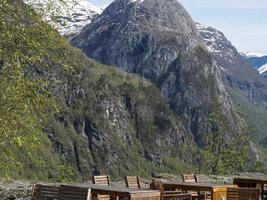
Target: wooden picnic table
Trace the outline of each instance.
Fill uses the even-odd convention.
[[[125,198],[133,200],[160,200],[160,191],[156,190],[144,189],[137,189],[123,188],[111,186],[98,185],[92,184],[77,184],[73,185],[70,186],[74,187],[77,187],[89,189],[92,195],[92,196],[101,195],[111,195],[109,196],[114,197],[117,199],[125,199]]]
[[[264,185],[267,184],[267,179],[262,178],[242,177],[237,177],[239,178],[234,178],[233,183],[234,184],[238,185],[240,187],[251,187],[256,188],[258,184],[259,185],[261,186],[261,199],[263,199],[265,194],[264,191]]]
[[[179,189],[185,191],[196,191],[200,192],[201,191],[206,192],[210,192],[211,194],[211,200],[217,200],[226,199],[227,197],[227,188],[232,187],[237,187],[233,185],[226,185],[220,184],[222,185],[217,184],[201,183],[191,182],[193,183],[187,182],[178,182],[166,181],[162,181],[162,183],[164,187],[166,190],[170,190]]]

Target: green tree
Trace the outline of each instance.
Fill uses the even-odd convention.
[[[209,128],[210,132],[206,135],[206,146],[203,151],[204,164],[202,166],[203,171],[210,174],[232,174],[236,172],[253,171],[261,171],[261,165],[253,156],[251,150],[251,141],[249,136],[252,129],[245,123],[244,124],[243,119],[240,115],[240,113],[235,113],[235,121],[240,122],[235,130],[229,129],[226,122],[223,117],[217,112],[215,112],[210,115],[209,122]]]
[[[72,181],[75,180],[76,176],[74,169],[72,166],[64,165],[60,165],[59,168],[59,173],[60,171],[58,178],[57,182],[58,181],[59,182],[63,182],[67,183]]]
[[[25,156],[31,158],[31,154],[38,148],[39,142],[39,134],[42,133],[43,126],[48,117],[58,111],[58,104],[51,88],[55,88],[58,83],[50,79],[47,74],[51,70],[50,66],[58,61],[58,54],[49,54],[49,51],[58,51],[67,45],[67,41],[60,37],[56,31],[51,29],[51,27],[42,20],[42,16],[35,13],[36,12],[20,0],[1,0],[0,5],[0,92],[0,172],[0,176],[8,176],[9,172],[23,169],[22,160],[26,158],[18,157],[23,151]],[[64,71],[69,69],[67,63],[61,63],[60,68]]]

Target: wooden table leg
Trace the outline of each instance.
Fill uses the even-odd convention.
[[[92,200],[91,189],[88,189],[87,198],[87,200]]]
[[[214,188],[211,192],[211,200],[215,200],[213,199],[214,195]]]

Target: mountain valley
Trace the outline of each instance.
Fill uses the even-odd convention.
[[[18,26],[8,23],[8,34],[0,34],[0,66],[0,79],[7,80],[2,71],[9,66],[5,56],[9,53],[16,56],[17,50],[4,47],[16,47],[18,40],[21,52],[28,60],[21,59],[22,71],[26,79],[47,80],[45,86],[39,91],[48,90],[50,95],[55,98],[58,105],[57,112],[44,121],[40,120],[42,129],[39,134],[38,148],[29,157],[26,151],[20,151],[21,146],[16,151],[16,156],[25,168],[18,173],[7,171],[10,177],[42,180],[63,181],[84,181],[96,171],[108,174],[115,179],[130,173],[148,177],[156,173],[181,173],[191,171],[206,172],[205,155],[208,146],[215,141],[209,141],[210,135],[222,134],[223,145],[236,144],[243,145],[239,133],[244,131],[244,137],[249,132],[249,139],[243,141],[249,147],[240,153],[246,154],[245,160],[248,164],[237,169],[251,171],[263,171],[261,163],[266,157],[267,137],[267,82],[258,72],[264,75],[264,57],[258,58],[242,56],[221,31],[194,22],[190,15],[177,0],[116,0],[103,10],[84,0],[75,2],[67,0],[65,4],[55,4],[52,10],[46,0],[19,0],[15,3],[7,0],[8,7],[15,12],[11,15],[2,11],[3,19],[15,21],[19,15],[22,19]],[[21,39],[14,30],[30,30],[22,34]],[[249,125],[253,126],[253,131],[247,131]],[[19,114],[23,120],[23,112],[14,112]],[[43,15],[38,19],[36,12]],[[41,47],[40,51],[31,50]],[[231,166],[234,172],[236,166]],[[44,12],[41,8],[49,9]]]

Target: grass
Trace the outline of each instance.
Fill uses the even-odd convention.
[[[254,141],[258,143],[267,137],[267,114],[266,110],[262,107],[255,105],[248,101],[248,99],[240,92],[235,91],[231,90],[230,92],[234,103],[236,107],[240,110],[246,119],[247,121],[253,128],[254,129],[252,137]]]
[[[97,81],[98,80],[102,77],[105,76],[108,78],[109,82],[112,86],[117,87],[121,85],[126,83],[130,84],[135,87],[137,87],[141,84],[145,87],[153,86],[152,85],[152,83],[146,79],[136,74],[131,74],[114,67],[107,66],[102,64],[95,61],[92,61],[93,64],[91,70],[93,71],[90,71],[94,74],[93,81]]]
[[[267,172],[267,168],[265,167],[267,163],[267,141],[267,129],[267,114],[266,110],[262,107],[253,104],[249,102],[247,98],[240,92],[231,90],[230,92],[234,103],[239,110],[243,113],[244,117],[247,122],[252,128],[253,130],[250,136],[252,140],[256,145],[257,150],[260,152],[261,156],[261,160],[263,163],[263,168],[264,172]]]

